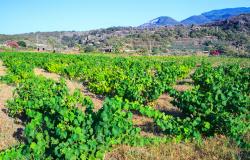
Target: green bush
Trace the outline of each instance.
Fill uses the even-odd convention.
[[[20,47],[26,48],[27,47],[26,42],[22,41],[19,41],[17,42]]]
[[[237,141],[240,145],[249,147],[249,142],[245,141],[244,137],[250,130],[250,116],[250,98],[249,96],[250,78],[249,74],[250,72],[249,68],[241,68],[237,65],[221,66],[214,68],[208,64],[203,64],[203,66],[196,71],[193,77],[195,88],[190,91],[186,91],[182,93],[174,92],[173,93],[174,98],[175,96],[174,105],[178,106],[185,115],[192,121],[196,121],[197,125],[195,127],[202,135],[211,136],[215,134],[222,134],[231,137]]]

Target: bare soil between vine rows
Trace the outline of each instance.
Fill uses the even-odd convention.
[[[23,129],[23,126],[18,122],[14,119],[8,116],[6,106],[7,100],[11,99],[13,96],[14,87],[0,82],[0,151],[14,145],[18,143],[18,139],[20,139],[20,136]],[[6,69],[3,65],[1,61],[0,62],[0,76],[4,76],[6,73]]]

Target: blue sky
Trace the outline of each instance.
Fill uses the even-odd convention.
[[[114,26],[137,26],[157,17],[162,16],[169,16],[174,18],[177,20],[181,20],[193,15],[199,15],[200,13],[216,9],[240,7],[250,7],[250,0],[0,0],[0,34],[11,34],[31,32],[42,31],[70,31],[74,30],[79,31],[83,31],[92,29],[103,28]]]

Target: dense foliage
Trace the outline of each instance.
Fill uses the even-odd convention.
[[[185,58],[183,61],[174,59],[166,61],[152,60],[144,58],[133,59],[120,57],[111,58],[106,56],[61,56],[45,54],[26,56],[25,54],[19,55],[14,54],[3,58],[4,59],[6,66],[10,68],[11,74],[9,75],[17,78],[15,82],[24,78],[28,75],[33,73],[33,67],[38,67],[43,68],[49,72],[57,73],[71,79],[79,80],[88,85],[89,90],[97,94],[101,94],[107,96],[118,96],[131,101],[137,101],[145,103],[156,99],[163,93],[166,86],[169,85],[174,84],[176,80],[181,78],[188,74],[191,68],[195,66],[195,61],[191,58]]]
[[[103,154],[111,145],[122,143],[132,143],[136,138],[140,129],[134,128],[131,120],[132,116],[132,113],[121,111],[121,103],[117,103],[107,100],[102,109],[95,113],[93,111],[93,104],[90,99],[82,97],[80,93],[76,92],[72,95],[70,95],[64,82],[56,83],[53,81],[47,80],[40,78],[34,78],[20,84],[20,86],[16,91],[17,96],[14,100],[9,102],[10,115],[15,116],[22,116],[26,117],[24,122],[26,127],[24,132],[25,140],[25,144],[13,152],[19,152],[17,159],[52,159],[56,158],[69,159],[78,159],[76,158],[87,159],[102,158]],[[6,157],[11,156],[12,152],[8,152],[3,156]],[[85,112],[81,111],[85,108]]]
[[[171,57],[166,58],[128,57],[115,57],[92,55],[78,56],[74,55],[3,53],[0,57],[8,69],[8,74],[1,80],[17,85],[14,99],[8,102],[9,115],[17,118],[22,117],[25,126],[23,143],[17,147],[11,148],[0,153],[0,159],[102,159],[104,154],[114,145],[120,144],[135,145],[143,145],[161,142],[188,140],[197,140],[201,141],[203,137],[212,136],[219,134],[225,135],[238,143],[240,147],[249,148],[249,139],[247,139],[250,129],[250,97],[250,70],[246,63],[241,66],[229,59],[231,64],[223,64],[214,68],[208,61],[214,62],[213,58],[209,59],[204,58],[186,57],[179,58]],[[95,113],[93,104],[89,97],[85,97],[78,91],[70,94],[63,78],[59,82],[36,76],[33,71],[35,67],[43,68],[50,72],[58,73],[68,78],[84,82],[93,92],[107,96],[102,108]],[[140,129],[134,126],[132,119],[135,112],[150,118],[165,136],[156,138],[142,137],[140,133]],[[174,99],[172,103],[182,111],[183,116],[177,117],[167,114],[145,104],[156,99],[164,92],[169,93]],[[196,64],[202,62],[201,66],[197,68],[192,77],[193,83],[193,89],[182,92],[172,89],[177,79],[184,78]]]
[[[203,64],[201,68],[197,69],[192,78],[194,81],[195,88],[193,90],[180,93],[173,92],[172,95],[175,97],[174,104],[179,107],[186,116],[193,121],[197,121],[197,125],[196,127],[200,132],[207,136],[210,136],[216,134],[221,134],[226,135],[233,138],[237,140],[238,144],[249,146],[250,143],[245,141],[244,136],[249,133],[250,129],[250,99],[249,95],[250,89],[250,72],[249,68],[241,68],[237,65],[221,66],[214,68],[209,64]]]

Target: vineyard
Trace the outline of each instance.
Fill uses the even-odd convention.
[[[0,53],[0,59],[7,70],[6,75],[1,76],[1,82],[15,87],[14,97],[7,102],[8,115],[15,119],[21,120],[24,127],[21,143],[0,152],[0,159],[98,159],[103,159],[104,155],[117,145],[140,146],[163,143],[195,141],[201,143],[204,138],[219,135],[226,136],[243,150],[248,150],[250,146],[250,68],[249,59],[239,58],[213,57],[200,57],[184,56],[180,57],[146,56],[126,56],[89,54],[81,55],[72,55],[37,53]],[[172,97],[171,104],[177,108],[182,114],[177,116],[158,109],[152,105],[162,94],[167,94]],[[142,135],[142,128],[134,123],[133,118],[137,115],[151,119],[159,135],[148,136]],[[77,82],[89,92],[103,100],[102,107],[97,108],[92,96],[85,95],[80,89],[76,89],[71,92],[66,81]],[[42,69],[48,73],[52,73],[61,76],[58,81],[37,75],[34,70]],[[188,78],[190,79],[189,89],[182,91],[175,88],[176,84]]]

